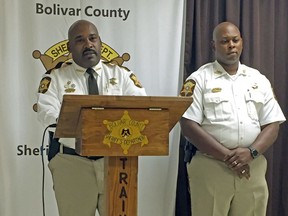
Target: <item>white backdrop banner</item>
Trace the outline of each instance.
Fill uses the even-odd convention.
[[[70,25],[77,20],[86,19],[93,22],[97,26],[104,45],[102,51],[106,59],[117,58],[123,66],[133,70],[150,96],[177,96],[182,83],[181,62],[184,9],[185,5],[184,0],[77,0],[0,0],[0,64],[1,68],[0,91],[0,189],[0,216],[42,216],[42,178],[44,173],[44,197],[46,216],[58,216],[50,172],[47,167],[47,151],[48,143],[46,134],[43,149],[41,143],[44,129],[37,120],[36,113],[31,109],[36,100],[36,94],[42,74],[55,65],[58,61],[67,59],[67,48],[65,43],[67,39],[67,32]],[[178,159],[178,148],[180,131],[178,123],[170,133],[170,156],[152,157],[140,157],[139,161],[138,216],[174,216]],[[44,172],[42,168],[41,155],[44,155]]]

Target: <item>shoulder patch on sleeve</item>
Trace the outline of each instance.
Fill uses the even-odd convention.
[[[39,87],[38,89],[38,93],[40,93],[45,94],[49,88],[51,82],[51,78],[46,76],[47,77],[42,78],[42,81],[41,79]]]
[[[190,79],[188,81],[187,79],[184,83],[180,92],[180,96],[192,96],[194,91],[195,85],[196,87],[196,82],[194,80]]]
[[[134,85],[140,88],[143,88],[140,82],[137,78],[135,74],[131,73],[130,77],[129,75],[130,79],[134,82]]]

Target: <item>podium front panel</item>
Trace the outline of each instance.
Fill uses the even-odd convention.
[[[169,111],[164,109],[157,110],[141,109],[119,109],[115,108],[95,109],[85,108],[81,110],[77,134],[81,136],[77,138],[76,147],[77,153],[84,156],[140,156],[169,155]]]

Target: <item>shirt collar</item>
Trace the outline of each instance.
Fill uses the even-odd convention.
[[[86,72],[87,68],[84,68],[80,66],[73,61],[72,60],[73,64],[73,65],[75,69],[75,71],[79,73],[83,73],[84,74]],[[92,67],[97,74],[98,75],[100,76],[101,75],[102,67],[102,60],[100,60],[98,64],[96,66]]]
[[[226,75],[228,75],[224,68],[220,65],[218,61],[216,60],[214,63],[213,70],[214,68],[214,77],[216,78]],[[246,76],[247,74],[244,66],[239,62],[238,69],[236,74],[237,76],[241,75]]]

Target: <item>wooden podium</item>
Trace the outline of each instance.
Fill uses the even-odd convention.
[[[137,198],[138,156],[144,156],[169,155],[169,133],[192,102],[192,97],[120,96],[88,95],[64,95],[61,109],[55,134],[55,138],[76,138],[76,151],[79,155],[86,156],[105,156],[105,178],[106,216],[137,216]]]

